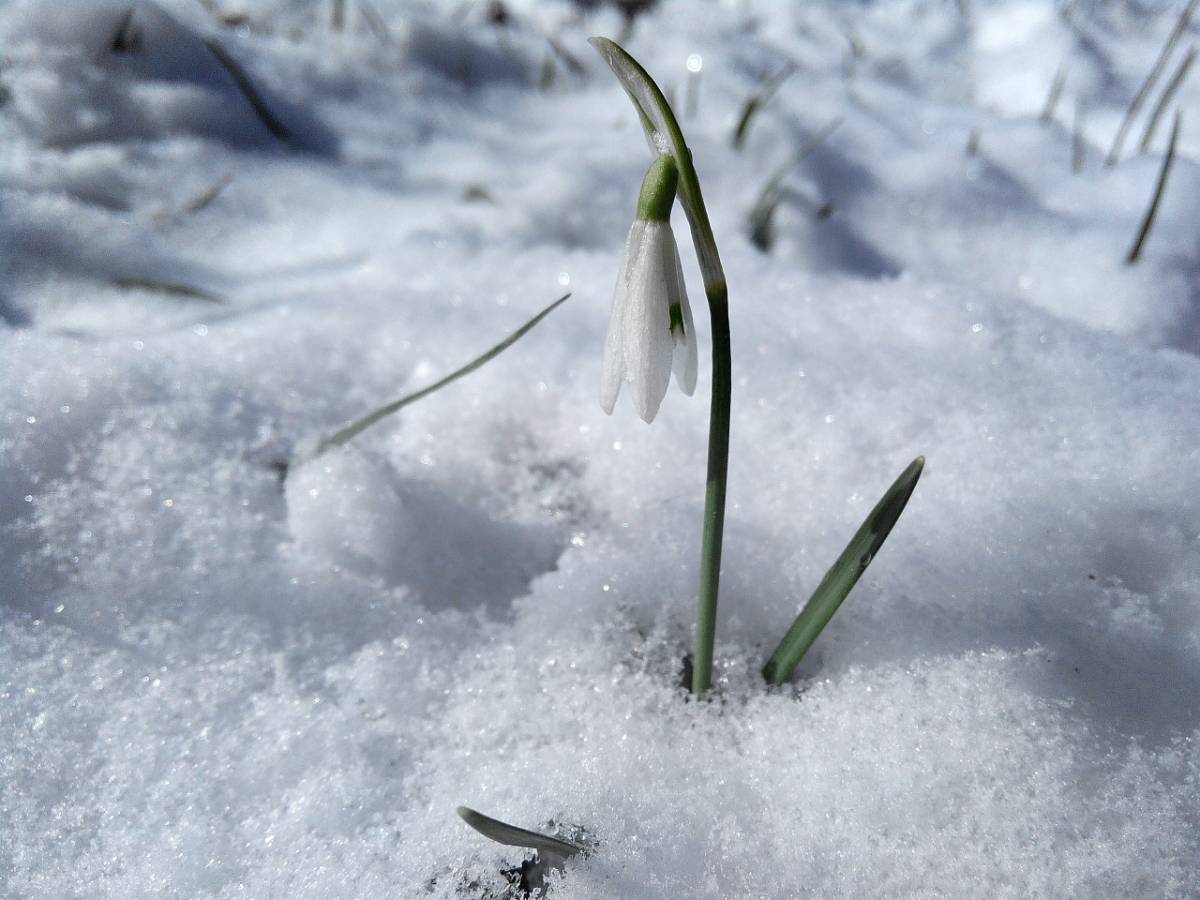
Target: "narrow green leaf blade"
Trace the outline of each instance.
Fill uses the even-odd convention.
[[[113,278],[112,283],[115,287],[125,290],[140,290],[162,294],[170,296],[202,300],[213,303],[224,303],[226,298],[213,292],[182,283],[170,282],[150,278],[134,277]]]
[[[777,73],[764,81],[761,87],[750,96],[744,104],[742,113],[733,133],[731,141],[734,148],[740,150],[744,145],[753,118],[769,101],[788,78],[797,71],[796,65],[789,62]]]
[[[788,681],[806,652],[820,634],[876,555],[903,511],[920,477],[925,457],[918,457],[900,475],[875,507],[825,576],[763,669],[763,676],[770,684],[779,685]]]
[[[502,845],[534,849],[546,854],[567,859],[581,852],[583,848],[577,845],[551,836],[514,826],[485,815],[465,806],[459,806],[455,812],[472,828],[488,838]]]
[[[363,431],[404,407],[435,392],[481,367],[523,337],[555,309],[570,297],[570,292],[552,303],[506,338],[470,362],[429,386],[384,405],[365,416],[350,423],[331,435],[321,439],[310,453],[300,455],[307,459],[315,458],[328,450],[346,443]]]

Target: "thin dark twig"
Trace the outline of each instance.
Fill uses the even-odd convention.
[[[1176,146],[1181,125],[1181,113],[1177,110],[1174,117],[1168,149],[1161,168],[1152,201],[1133,245],[1126,259],[1126,263],[1131,265],[1139,260],[1145,242],[1154,222],[1166,186],[1169,173],[1175,157]]]
[[[262,123],[275,138],[286,143],[292,143],[292,134],[274,115],[267,106],[242,66],[214,39],[205,39],[205,45],[225,69]]]
[[[332,29],[339,32],[343,30],[345,18],[345,0],[333,0],[332,14],[331,21]]]
[[[1067,65],[1061,62],[1057,69],[1044,106],[1039,118],[1044,123],[1050,122],[1065,85],[1067,74]]]
[[[1187,53],[1160,97],[1151,115],[1140,143],[1139,150],[1143,153],[1147,152],[1151,143],[1161,117],[1172,99],[1186,77],[1193,61],[1197,54],[1195,47],[1190,47]]]
[[[1105,160],[1105,166],[1115,165],[1118,160],[1128,131],[1133,121],[1162,72],[1171,53],[1188,26],[1190,18],[1198,0],[1190,0],[1186,6],[1168,37],[1154,65],[1132,100],[1120,124],[1111,148]]]

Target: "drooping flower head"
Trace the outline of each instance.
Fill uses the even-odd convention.
[[[673,370],[678,386],[689,396],[694,392],[697,379],[697,346],[692,315],[686,294],[677,245],[669,221],[679,175],[673,158],[663,155],[652,164],[643,181],[636,218],[630,230],[612,304],[602,366],[600,400],[605,413],[612,413],[622,383],[628,383],[636,411],[645,422],[652,422],[665,395]]]

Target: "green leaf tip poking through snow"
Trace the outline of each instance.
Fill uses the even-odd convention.
[[[882,546],[904,509],[922,473],[925,457],[917,457],[898,477],[872,511],[820,583],[763,669],[763,676],[770,684],[779,685],[788,681],[805,654],[831,619]]]
[[[300,460],[312,459],[335,447],[343,445],[368,428],[404,407],[435,392],[481,367],[520,339],[570,297],[570,292],[553,302],[510,335],[475,359],[429,386],[391,402],[352,422],[330,435],[319,440],[311,451],[298,453]]]
[[[578,845],[548,835],[511,825],[464,806],[458,806],[455,812],[472,828],[492,841],[508,846],[534,849],[548,856],[564,860],[582,852],[584,848]]]

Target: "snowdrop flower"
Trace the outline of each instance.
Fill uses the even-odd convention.
[[[672,370],[679,387],[690,396],[694,391],[697,379],[697,343],[676,243],[669,221],[679,175],[672,157],[663,155],[652,164],[643,182],[637,215],[628,236],[623,264],[614,292],[601,373],[600,403],[606,413],[612,413],[622,382],[628,382],[638,415],[647,423],[652,422],[667,391]]]

